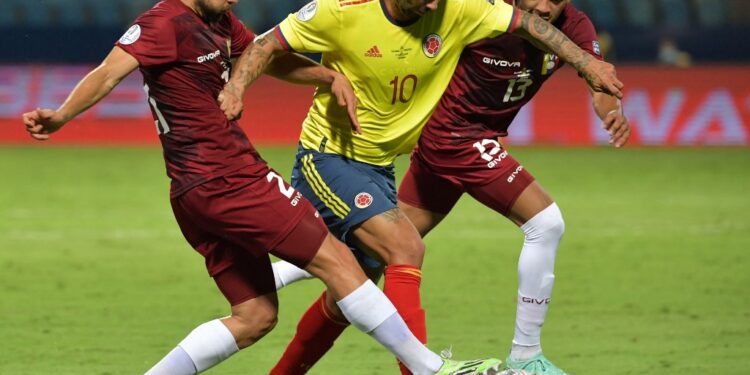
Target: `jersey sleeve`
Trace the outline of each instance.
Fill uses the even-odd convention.
[[[231,28],[231,54],[230,58],[234,58],[239,57],[248,46],[255,38],[255,34],[251,31],[231,12],[229,12],[229,16]]]
[[[177,53],[176,40],[173,23],[167,18],[157,16],[149,13],[145,13],[135,21],[122,37],[116,42],[116,46],[121,48],[136,58],[140,66],[144,67],[160,65],[174,62],[177,58]]]
[[[498,36],[500,34],[513,31],[516,27],[518,15],[516,8],[502,0],[462,0],[464,16],[457,18],[461,25],[461,29],[465,31],[464,39],[467,45],[485,38]]]
[[[569,37],[571,41],[590,54],[599,60],[603,60],[597,33],[593,24],[589,18],[584,14],[579,12],[577,17],[574,18],[561,27],[561,31]]]
[[[317,0],[309,3],[295,13],[291,14],[274,29],[276,35],[286,49],[301,52],[319,53],[332,51],[338,49],[343,27],[337,0]]]

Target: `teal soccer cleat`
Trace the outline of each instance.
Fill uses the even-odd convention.
[[[521,370],[530,375],[569,375],[552,363],[540,352],[540,353],[527,360],[521,361],[513,361],[510,356],[506,360],[506,365],[508,369],[517,370]]]

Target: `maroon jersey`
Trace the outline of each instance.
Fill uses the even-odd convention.
[[[130,28],[116,44],[138,60],[149,102],[164,153],[168,176],[172,179],[171,195],[176,196],[197,185],[236,170],[263,161],[236,122],[228,120],[217,103],[217,98],[229,76],[231,65],[231,58],[238,57],[255,37],[230,11],[208,24],[179,0],[163,0],[137,18]]]
[[[425,143],[452,145],[471,140],[490,139],[507,136],[507,129],[519,111],[536,93],[550,76],[563,65],[557,56],[543,52],[522,38],[509,34],[504,34],[496,38],[484,39],[465,48],[449,85],[431,118],[425,126],[420,141],[420,147]],[[559,29],[581,48],[601,60],[597,34],[589,18],[569,3],[554,24]]]

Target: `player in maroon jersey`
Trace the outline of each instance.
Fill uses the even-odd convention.
[[[533,374],[565,374],[541,355],[540,333],[550,298],[554,278],[553,269],[556,250],[564,229],[564,224],[558,207],[529,173],[504,150],[498,138],[507,135],[507,128],[523,105],[527,103],[551,74],[561,67],[562,61],[515,35],[505,34],[496,38],[483,40],[465,48],[449,86],[424,129],[398,193],[399,205],[423,237],[435,227],[449,212],[463,193],[467,192],[485,205],[504,215],[521,227],[525,235],[525,242],[519,263],[519,292],[516,333],[508,363],[511,367],[525,370]],[[581,48],[601,61],[596,32],[590,20],[567,0],[504,0],[552,23]],[[342,331],[346,323],[333,311],[322,304],[310,308],[302,319],[325,315],[317,324],[318,330],[309,329],[298,341],[316,343],[315,347],[292,354],[285,352],[280,362],[287,368],[300,368],[300,364],[313,363],[327,350]],[[594,109],[611,135],[611,143],[620,148],[627,142],[630,131],[619,100],[611,95],[593,92]],[[284,262],[278,262],[274,265],[278,288],[308,276]]]
[[[558,245],[564,231],[564,222],[558,206],[526,169],[510,156],[498,139],[507,135],[508,127],[519,111],[534,95],[551,75],[561,67],[563,61],[516,36],[507,34],[496,38],[481,41],[465,49],[451,81],[435,111],[423,130],[417,147],[412,155],[412,162],[399,188],[399,205],[423,237],[437,226],[450,211],[463,193],[467,193],[488,207],[505,216],[522,229],[525,239],[518,263],[519,283],[515,334],[510,355],[506,362],[510,368],[523,369],[533,374],[565,374],[543,356],[540,343],[541,329],[549,306],[554,280],[554,263]],[[566,0],[506,0],[522,9],[533,12],[549,21],[567,35],[572,41],[598,59],[602,59],[596,32],[589,18]],[[619,100],[607,94],[592,92],[594,109],[611,137],[609,142],[618,148],[624,146],[631,134]]]
[[[136,69],[140,69],[164,153],[168,174],[172,181],[170,197],[176,219],[187,241],[204,257],[208,272],[231,305],[231,316],[201,324],[146,374],[178,375],[202,372],[262,338],[276,324],[278,304],[268,252],[316,275],[325,282],[347,319],[354,325],[374,338],[398,357],[416,374],[477,373],[481,370],[496,369],[501,361],[492,359],[468,362],[445,361],[425,347],[410,331],[389,300],[363,273],[349,249],[330,234],[313,206],[265,164],[235,120],[229,122],[216,100],[229,76],[233,59],[246,49],[254,37],[229,10],[236,0],[163,0],[138,18],[101,64],[81,81],[57,110],[39,109],[23,114],[23,122],[33,138],[43,141],[73,118],[105,97],[123,78]],[[268,71],[290,81],[326,86],[349,111],[355,132],[357,128],[354,93],[346,78],[303,57],[291,54],[279,54]]]

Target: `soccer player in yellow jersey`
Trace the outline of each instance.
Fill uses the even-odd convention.
[[[419,294],[424,245],[414,227],[397,207],[393,162],[398,155],[409,153],[417,141],[420,132],[449,82],[465,45],[507,32],[517,34],[554,53],[576,68],[594,90],[621,96],[622,83],[618,81],[611,65],[594,59],[547,22],[498,0],[318,0],[310,3],[259,38],[243,53],[229,82],[218,98],[228,118],[235,118],[242,110],[242,96],[247,86],[259,76],[275,55],[284,51],[322,52],[322,65],[347,75],[359,99],[356,111],[362,134],[352,134],[349,112],[336,105],[329,89],[319,88],[304,124],[291,184],[314,203],[333,233],[346,242],[385,263],[384,290],[415,335],[426,343],[426,332]],[[274,373],[304,373],[330,346],[319,332],[343,329],[345,323],[333,300],[324,293],[305,315],[285,355],[290,361],[278,365]],[[374,276],[380,274],[382,266],[361,255],[367,272]],[[310,347],[318,348],[320,353],[311,353]]]

